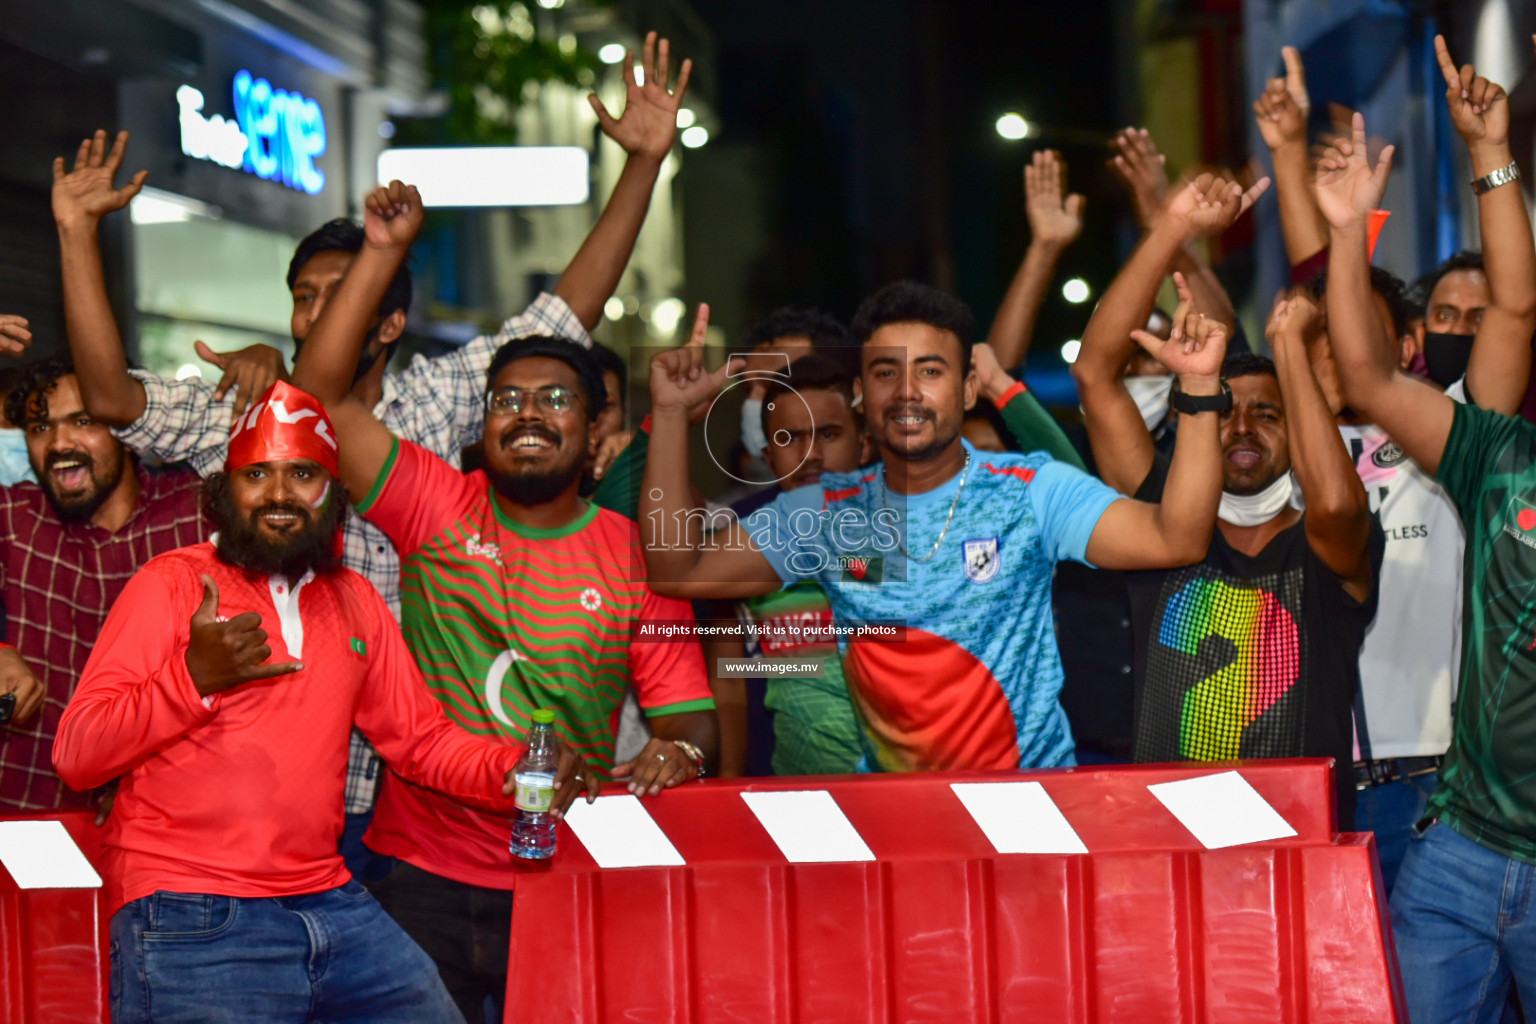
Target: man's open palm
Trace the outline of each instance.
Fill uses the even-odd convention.
[[[81,220],[94,221],[127,205],[140,191],[147,177],[148,171],[139,171],[121,188],[114,187],[114,180],[124,160],[129,132],[120,131],[111,149],[107,152],[105,131],[98,130],[93,137],[82,141],[76,156],[74,168],[66,174],[64,158],[54,158],[52,204],[56,221],[60,223]]]
[[[669,152],[676,134],[677,114],[686,93],[692,69],[691,59],[683,61],[674,90],[669,91],[670,63],[670,42],[651,31],[643,43],[641,73],[644,84],[636,83],[632,51],[626,51],[623,65],[626,88],[625,108],[620,118],[614,118],[595,94],[589,94],[589,101],[605,133],[631,155],[640,154],[660,160]]]

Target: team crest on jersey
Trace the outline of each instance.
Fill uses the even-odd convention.
[[[1405,457],[1404,450],[1394,442],[1388,440],[1372,453],[1371,460],[1378,468],[1390,468],[1401,462]]]
[[[1506,509],[1504,527],[1504,532],[1528,547],[1536,548],[1536,507],[1516,496],[1511,496]]]
[[[594,588],[589,587],[583,590],[579,598],[582,608],[589,612],[597,612],[602,606],[602,595]]]
[[[963,555],[966,577],[974,583],[986,583],[996,576],[1000,568],[1000,560],[997,537],[965,541],[963,547]]]

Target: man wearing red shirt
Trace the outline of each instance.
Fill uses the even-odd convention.
[[[318,401],[279,382],[233,428],[226,471],[208,479],[204,496],[217,539],[153,558],[128,584],[109,616],[60,727],[54,757],[60,776],[79,789],[123,777],[106,838],[105,866],[112,910],[113,1021],[233,1018],[245,1021],[462,1021],[431,962],[349,874],[336,850],[350,728],[356,724],[400,776],[488,812],[507,814],[520,745],[481,740],[455,727],[428,693],[384,600],[362,576],[341,566],[337,538],[347,508],[338,485],[335,434]],[[574,799],[574,754],[562,748],[558,808]]]

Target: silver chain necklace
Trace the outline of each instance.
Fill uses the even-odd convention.
[[[916,559],[908,552],[903,541],[898,537],[899,548],[906,558],[918,564],[926,564],[933,559],[946,537],[965,486],[971,461],[971,452],[967,449],[965,462],[957,491],[940,534],[929,553],[923,559]],[[882,505],[888,511],[892,511],[886,497],[890,492],[886,479],[885,468],[882,462],[881,471],[882,495]]]

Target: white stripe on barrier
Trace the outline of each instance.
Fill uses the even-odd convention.
[[[601,797],[590,804],[580,797],[568,810],[564,819],[600,867],[617,868],[684,865],[685,861],[635,795],[625,794]]]
[[[991,783],[952,783],[951,788],[999,854],[1087,854],[1088,849],[1040,783],[1033,781]]]
[[[53,820],[0,821],[0,859],[20,889],[67,888],[100,888],[103,882],[61,822]]]
[[[787,859],[793,863],[872,861],[876,858],[827,790],[808,791],[742,792],[740,795]]]
[[[1217,849],[1296,836],[1297,832],[1236,770],[1148,786],[1148,790],[1208,849]]]

